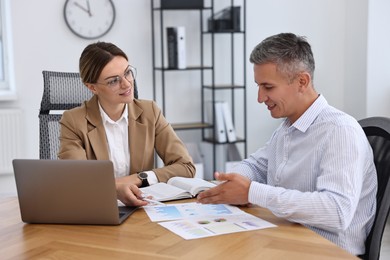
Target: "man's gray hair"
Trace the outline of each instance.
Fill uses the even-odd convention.
[[[253,50],[250,56],[250,62],[259,65],[267,63],[273,63],[277,65],[277,69],[291,81],[294,79],[297,74],[304,71],[309,73],[313,81],[315,63],[310,44],[307,41],[305,37],[299,36],[292,33],[281,33],[276,35],[268,37],[256,46]]]

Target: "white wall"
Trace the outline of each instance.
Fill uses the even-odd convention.
[[[247,57],[256,44],[270,35],[282,32],[293,32],[307,37],[312,46],[316,61],[315,88],[327,98],[329,103],[352,114],[357,118],[378,114],[390,116],[388,100],[390,79],[386,63],[389,59],[389,19],[385,12],[390,6],[387,0],[316,0],[279,0],[267,1],[247,0]],[[0,102],[0,108],[11,107],[21,107],[25,113],[24,141],[24,158],[39,158],[39,140],[38,113],[43,87],[42,70],[77,71],[79,55],[84,47],[91,42],[76,37],[67,29],[63,17],[63,6],[65,1],[30,0],[11,0],[11,4],[15,67],[15,80],[19,99],[12,102]],[[113,30],[99,40],[114,42],[129,55],[131,63],[137,67],[140,92],[143,98],[152,99],[152,61],[151,46],[150,1],[142,0],[115,0],[117,15]],[[247,69],[248,153],[252,153],[260,146],[264,144],[280,121],[271,118],[265,106],[257,103],[257,89],[253,81],[252,65],[248,62]],[[0,192],[13,189],[13,175],[0,178]],[[180,118],[180,109],[176,109],[174,113]]]
[[[314,84],[316,89],[326,97],[329,103],[339,108],[343,109],[343,95],[345,67],[345,59],[344,55],[346,40],[345,36],[346,32],[346,21],[347,1],[331,0],[316,1],[304,0],[296,0],[292,1],[284,0],[276,0],[274,1],[248,1],[247,30],[247,40],[248,56],[255,45],[262,41],[265,37],[282,32],[293,32],[302,36],[306,36],[312,48],[316,62],[316,70],[314,78]],[[248,110],[248,138],[249,142],[248,153],[254,152],[260,146],[266,142],[280,121],[271,118],[269,113],[265,106],[257,104],[257,89],[254,84],[252,67],[251,63],[248,67],[248,86],[247,90]]]
[[[386,0],[369,0],[368,11],[369,20],[368,25],[367,71],[367,87],[366,91],[367,113],[370,116],[390,116],[390,68],[389,64],[390,58],[390,18],[389,14],[390,6],[390,1]]]
[[[17,89],[18,100],[11,102],[0,102],[0,109],[6,107],[21,107],[24,113],[25,125],[23,129],[24,138],[23,156],[27,158],[39,158],[39,125],[38,116],[43,87],[42,70],[65,71],[78,71],[78,60],[82,50],[88,44],[93,42],[76,37],[67,28],[63,18],[63,8],[65,1],[61,0],[52,1],[42,0],[27,1],[23,0],[10,0],[12,16],[13,43],[15,70],[15,82]],[[99,40],[115,42],[119,46],[128,54],[131,63],[138,67],[138,80],[143,83],[140,91],[145,98],[152,98],[151,62],[150,1],[122,0],[114,0],[117,13],[114,27],[108,34]],[[0,183],[7,182],[13,191],[13,177],[0,176]],[[6,185],[0,185],[0,192],[7,192]]]
[[[347,0],[346,26],[345,31],[346,36],[345,49],[344,53],[345,57],[344,70],[345,68],[345,82],[343,90],[344,98],[344,110],[353,116],[358,119],[364,118],[367,114],[366,86],[367,56],[367,44],[368,4],[367,0]]]

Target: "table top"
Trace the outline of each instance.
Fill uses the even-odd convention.
[[[295,224],[275,216],[268,210],[258,207],[239,207],[244,211],[277,225],[278,227],[252,231],[235,233],[205,238],[190,240],[185,240],[154,222],[151,222],[144,210],[140,208],[123,223],[117,226],[75,225],[41,224],[26,224],[21,221],[17,197],[0,198],[0,259],[39,259],[43,258],[52,259],[241,259],[300,259],[359,259],[307,228],[299,224]],[[177,203],[187,202],[192,200],[182,200]]]

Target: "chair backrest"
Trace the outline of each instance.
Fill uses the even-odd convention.
[[[366,252],[363,258],[369,260],[378,260],[379,258],[383,233],[385,228],[390,209],[390,181],[389,183],[390,175],[390,118],[380,117],[371,117],[360,120],[359,122],[363,129],[372,147],[374,156],[374,160],[377,172],[378,183],[377,200],[377,209],[373,226],[371,231],[366,240]]]
[[[43,71],[44,86],[39,115],[40,135],[40,159],[57,159],[57,153],[59,149],[59,131],[60,133],[59,121],[64,110],[70,109],[78,106],[85,100],[91,98],[92,94],[84,85],[81,80],[79,73],[67,72]]]
[[[57,159],[57,155],[60,145],[59,134],[60,136],[60,128],[59,123],[63,111],[69,109],[79,106],[83,101],[91,98],[93,93],[85,86],[81,80],[79,73],[69,72],[43,71],[43,92],[39,114],[39,159]]]
[[[79,106],[85,101],[90,99],[93,95],[89,89],[82,83],[79,73],[69,72],[43,71],[44,87],[40,108],[39,116],[40,134],[40,142],[39,146],[40,152],[40,159],[57,159],[57,154],[60,144],[59,138],[60,132],[60,128],[59,121],[61,118],[63,111]],[[138,92],[136,83],[134,83],[134,98],[138,98]]]

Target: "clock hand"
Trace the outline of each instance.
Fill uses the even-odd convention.
[[[78,2],[74,2],[74,4],[82,10],[89,14],[90,14],[89,10],[88,10],[84,7],[79,4]]]
[[[86,0],[87,4],[88,12],[89,16],[93,16],[92,15],[90,8],[89,0]]]

